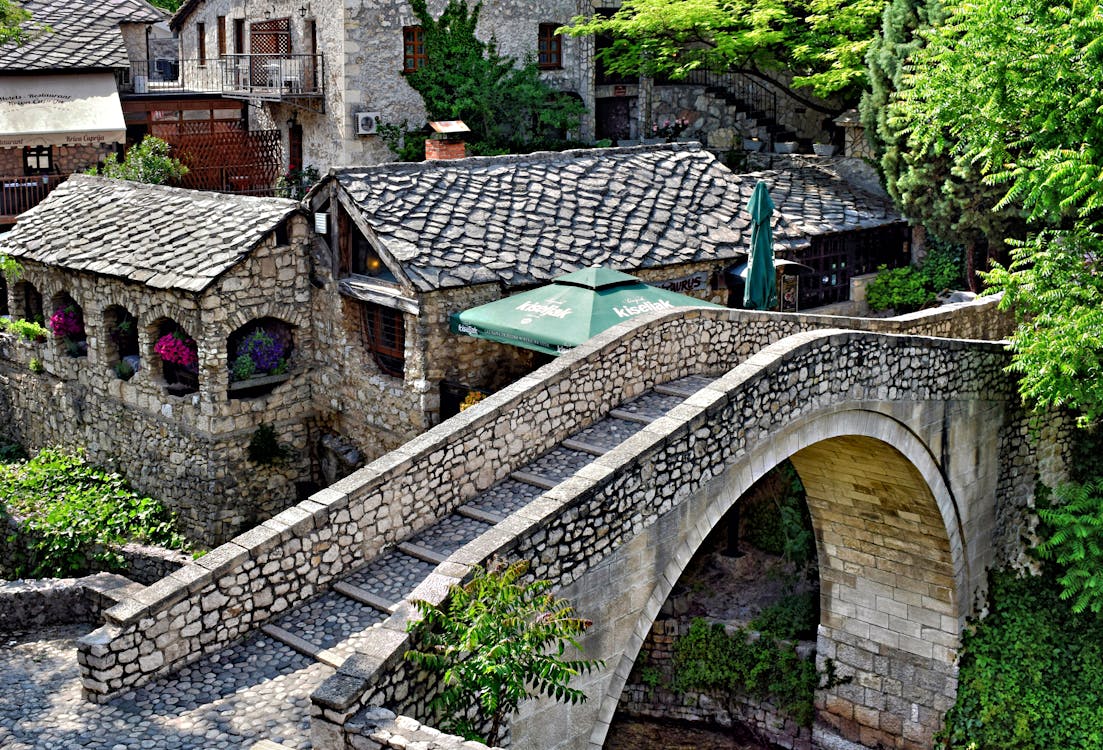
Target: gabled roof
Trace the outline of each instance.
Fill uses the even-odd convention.
[[[129,62],[119,23],[154,23],[164,20],[164,14],[142,0],[30,0],[22,5],[32,16],[34,26],[48,25],[52,31],[39,34],[22,47],[11,44],[0,46],[0,72],[44,71],[53,70],[128,68]]]
[[[585,150],[342,169],[330,172],[414,285],[422,291],[495,281],[511,287],[542,283],[564,272],[596,264],[627,270],[709,260],[732,260],[746,252],[750,244],[749,216],[745,209],[756,181],[766,181],[777,209],[774,226],[777,252],[791,251],[809,244],[811,236],[896,223],[901,220],[888,199],[866,193],[824,169],[800,165],[790,170],[734,174],[697,144]]]
[[[0,251],[20,260],[30,260],[64,269],[121,278],[155,288],[200,292],[248,255],[282,221],[300,209],[298,202],[287,199],[253,197],[205,192],[74,174],[36,207],[22,216],[0,246]]]

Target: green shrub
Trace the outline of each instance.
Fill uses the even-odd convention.
[[[112,548],[130,541],[141,541],[168,547],[183,547],[184,540],[174,529],[172,516],[156,501],[133,492],[121,476],[88,464],[81,454],[67,453],[59,449],[43,449],[30,460],[0,465],[0,516],[16,525],[7,542],[14,548],[13,559],[6,562],[5,574],[11,577],[58,577],[83,574],[92,568],[117,569],[122,562]]]
[[[907,266],[890,270],[884,264],[878,268],[878,276],[870,282],[867,288],[867,300],[871,309],[876,311],[892,309],[898,314],[916,311],[933,302],[942,291],[959,287],[963,284],[964,255],[961,247],[931,239],[927,255],[921,266]]]
[[[1035,750],[1103,748],[1103,617],[1093,612],[1075,614],[1061,597],[1055,569],[1047,569],[1042,576],[1022,577],[1007,571],[992,574],[989,581],[988,615],[968,629],[963,637],[956,702],[947,714],[939,739],[942,748],[957,750]]]
[[[767,474],[748,492],[741,509],[742,523],[742,538],[748,543],[764,551],[781,556],[801,567],[814,562],[816,558],[815,539],[802,485],[798,475],[790,462],[786,461]]]
[[[679,692],[696,691],[713,693],[725,698],[730,706],[741,696],[770,701],[801,726],[810,726],[814,715],[813,697],[820,680],[814,660],[801,658],[797,651],[795,642],[778,638],[767,632],[756,637],[748,629],[738,628],[729,634],[723,625],[698,618],[691,623],[689,631],[674,642],[674,689]]]
[[[278,435],[273,426],[262,422],[254,432],[250,440],[247,451],[250,460],[256,463],[264,465],[274,465],[286,459],[290,453],[289,449],[279,443]]]
[[[45,326],[33,321],[21,319],[10,319],[0,317],[0,330],[8,331],[27,341],[35,341],[42,340],[49,334],[49,330]]]

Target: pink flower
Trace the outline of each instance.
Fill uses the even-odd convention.
[[[197,350],[197,343],[178,330],[160,337],[154,346],[154,351],[163,361],[173,363],[189,369],[195,369],[198,363]]]

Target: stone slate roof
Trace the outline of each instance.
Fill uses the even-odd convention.
[[[422,291],[495,281],[511,287],[540,283],[575,269],[598,264],[630,272],[635,269],[712,260],[736,260],[750,247],[750,219],[745,209],[757,180],[766,181],[775,205],[775,251],[785,255],[809,244],[811,236],[881,226],[901,221],[888,199],[864,192],[822,168],[796,165],[792,170],[734,174],[696,143],[586,150],[341,169],[331,172],[414,285]]]
[[[30,0],[21,5],[32,15],[32,24],[49,26],[53,32],[41,34],[20,48],[12,44],[0,45],[0,72],[128,68],[129,60],[119,27],[122,22],[153,23],[164,20],[163,14],[142,0]]]
[[[251,197],[189,190],[74,174],[35,208],[23,214],[0,246],[0,251],[20,260],[30,260],[66,269],[121,278],[155,288],[200,292],[249,254],[252,249],[287,216],[300,210],[299,203],[288,199]]]

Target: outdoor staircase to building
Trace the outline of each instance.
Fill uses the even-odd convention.
[[[265,624],[245,639],[108,702],[105,733],[145,743],[142,747],[169,747],[185,750],[250,747],[260,750],[304,750],[310,747],[309,715],[311,694],[348,657],[370,641],[373,629],[390,615],[442,561],[474,539],[666,413],[712,381],[708,377],[692,376],[659,386],[611,411],[604,419],[580,431],[438,521],[391,548],[332,585],[327,591]]]

